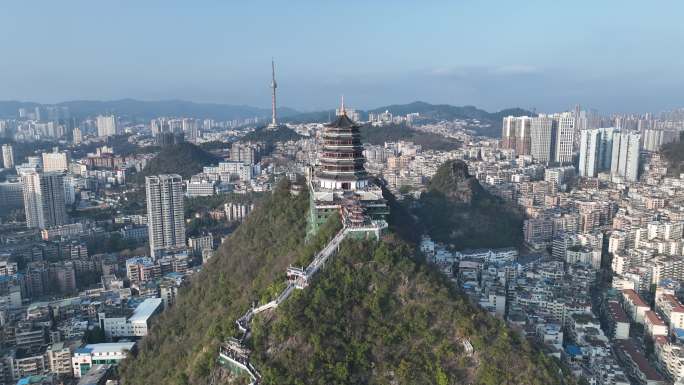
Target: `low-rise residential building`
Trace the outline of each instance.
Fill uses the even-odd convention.
[[[627,315],[621,306],[617,301],[608,301],[607,306],[607,319],[610,336],[615,339],[625,339],[629,338],[630,322]]]
[[[645,313],[650,310],[650,306],[637,294],[635,290],[627,289],[623,291],[623,302],[625,309],[626,313],[630,316],[633,321],[640,324],[644,324],[645,318]]]
[[[80,378],[90,371],[93,366],[102,364],[115,365],[125,358],[135,348],[135,342],[121,342],[117,343],[109,343],[89,344],[75,351],[72,358],[73,377]]]
[[[107,313],[100,313],[98,316],[100,326],[104,332],[106,338],[115,338],[126,337],[130,338],[139,337],[143,337],[147,335],[152,317],[160,313],[163,307],[161,298],[148,298],[138,305],[130,316],[120,313],[108,316]]]
[[[644,354],[636,348],[634,344],[629,340],[616,342],[616,348],[619,358],[626,367],[629,373],[642,385],[667,385],[667,380],[661,375],[660,375],[652,364],[648,360]]]
[[[664,321],[652,310],[648,310],[645,314],[644,324],[645,330],[651,338],[658,336],[667,336],[668,332],[668,328]]]
[[[72,372],[72,367],[71,362],[72,352],[68,345],[60,342],[50,345],[46,351],[46,356],[48,363],[51,372],[58,374],[68,374]]]

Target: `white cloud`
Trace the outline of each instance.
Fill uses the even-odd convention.
[[[508,75],[531,74],[540,72],[538,68],[533,66],[527,65],[509,65],[507,66],[503,66],[495,67],[491,72],[495,74]]]
[[[528,65],[505,65],[503,66],[471,66],[449,67],[438,67],[427,71],[427,74],[431,76],[442,77],[453,77],[457,78],[462,77],[502,76],[510,76],[536,74],[541,73],[540,69],[534,66]]]

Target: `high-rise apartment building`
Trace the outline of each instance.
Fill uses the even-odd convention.
[[[59,152],[56,147],[52,152],[43,152],[42,155],[43,172],[64,172],[68,171],[69,165],[69,155],[65,152]]]
[[[13,168],[14,166],[14,158],[13,149],[12,145],[8,144],[3,144],[2,147],[3,167],[7,169]]]
[[[611,165],[611,175],[614,177],[623,177],[625,180],[634,182],[638,180],[639,163],[640,153],[640,141],[641,135],[637,133],[628,131],[623,131],[613,134],[612,158]]]
[[[181,177],[175,174],[146,177],[146,191],[149,239],[151,255],[154,259],[163,255],[166,250],[172,250],[185,247],[186,239],[184,218],[183,189],[183,182]]]
[[[65,204],[65,199],[64,176],[62,173],[46,173],[30,172],[21,176],[23,188],[23,195],[27,227],[38,228],[47,228],[62,225],[67,223],[67,216]]]
[[[531,126],[532,118],[525,116],[517,117],[509,116],[503,118],[502,133],[502,140],[501,144],[502,148],[514,149],[516,155],[531,155]]]
[[[661,147],[665,144],[673,142],[679,139],[680,132],[676,130],[647,129],[645,129],[642,136],[643,142],[643,150],[651,152],[655,152],[659,151]]]
[[[184,118],[182,121],[182,130],[186,138],[190,141],[194,141],[200,137],[199,126],[199,121],[194,119]]]
[[[598,172],[599,154],[601,135],[600,129],[588,129],[586,130],[582,130],[580,136],[580,147],[579,170],[579,175],[582,177],[596,177]]]
[[[599,144],[599,151],[598,164],[597,168],[598,172],[606,171],[610,171],[611,167],[612,160],[613,142],[614,136],[620,132],[620,130],[614,127],[604,127],[599,129],[601,133]]]
[[[82,141],[82,133],[80,128],[79,127],[75,127],[72,132],[73,139],[72,140],[73,144],[76,145],[80,144]]]
[[[613,142],[613,137],[621,132],[617,129],[612,127],[607,127],[603,128],[582,130],[580,136],[580,148],[579,171],[580,176],[585,177],[596,177],[598,173],[611,170]]]
[[[542,114],[537,117],[531,119],[531,155],[539,162],[548,164],[553,163],[566,164],[572,162],[574,143],[575,119],[572,113],[567,112],[559,114],[547,115]]]
[[[553,159],[553,154],[555,133],[554,120],[549,116],[542,115],[531,119],[531,155],[536,160],[543,163],[550,163]]]
[[[554,160],[556,163],[563,164],[571,163],[572,159],[574,143],[575,123],[575,119],[571,113],[564,113],[553,116],[554,122],[556,126],[556,132],[554,156]]]
[[[240,161],[246,164],[254,164],[258,163],[261,157],[262,146],[258,143],[246,142],[235,142],[231,145],[230,154],[230,159],[233,161]]]
[[[112,115],[103,116],[101,115],[97,117],[97,128],[99,137],[103,137],[117,135],[118,133],[118,129],[117,125],[116,116]]]

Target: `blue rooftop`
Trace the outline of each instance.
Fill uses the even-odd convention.
[[[684,329],[678,328],[674,328],[673,331],[674,334],[677,339],[684,339]]]
[[[25,385],[38,384],[42,383],[43,380],[48,380],[49,378],[48,376],[36,375],[33,376],[25,377],[18,380],[17,385]]]
[[[140,264],[144,265],[149,266],[154,264],[151,258],[147,257],[134,257],[126,260],[126,265],[135,264]]]
[[[581,348],[575,345],[567,345],[565,349],[566,353],[573,357],[580,356],[582,355],[582,351]]]

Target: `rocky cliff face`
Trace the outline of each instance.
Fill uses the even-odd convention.
[[[469,174],[467,164],[459,159],[454,161],[446,162],[438,171],[433,178],[429,186],[430,190],[442,193],[452,201],[467,204],[472,204],[474,200],[478,199],[486,193],[476,178]]]

